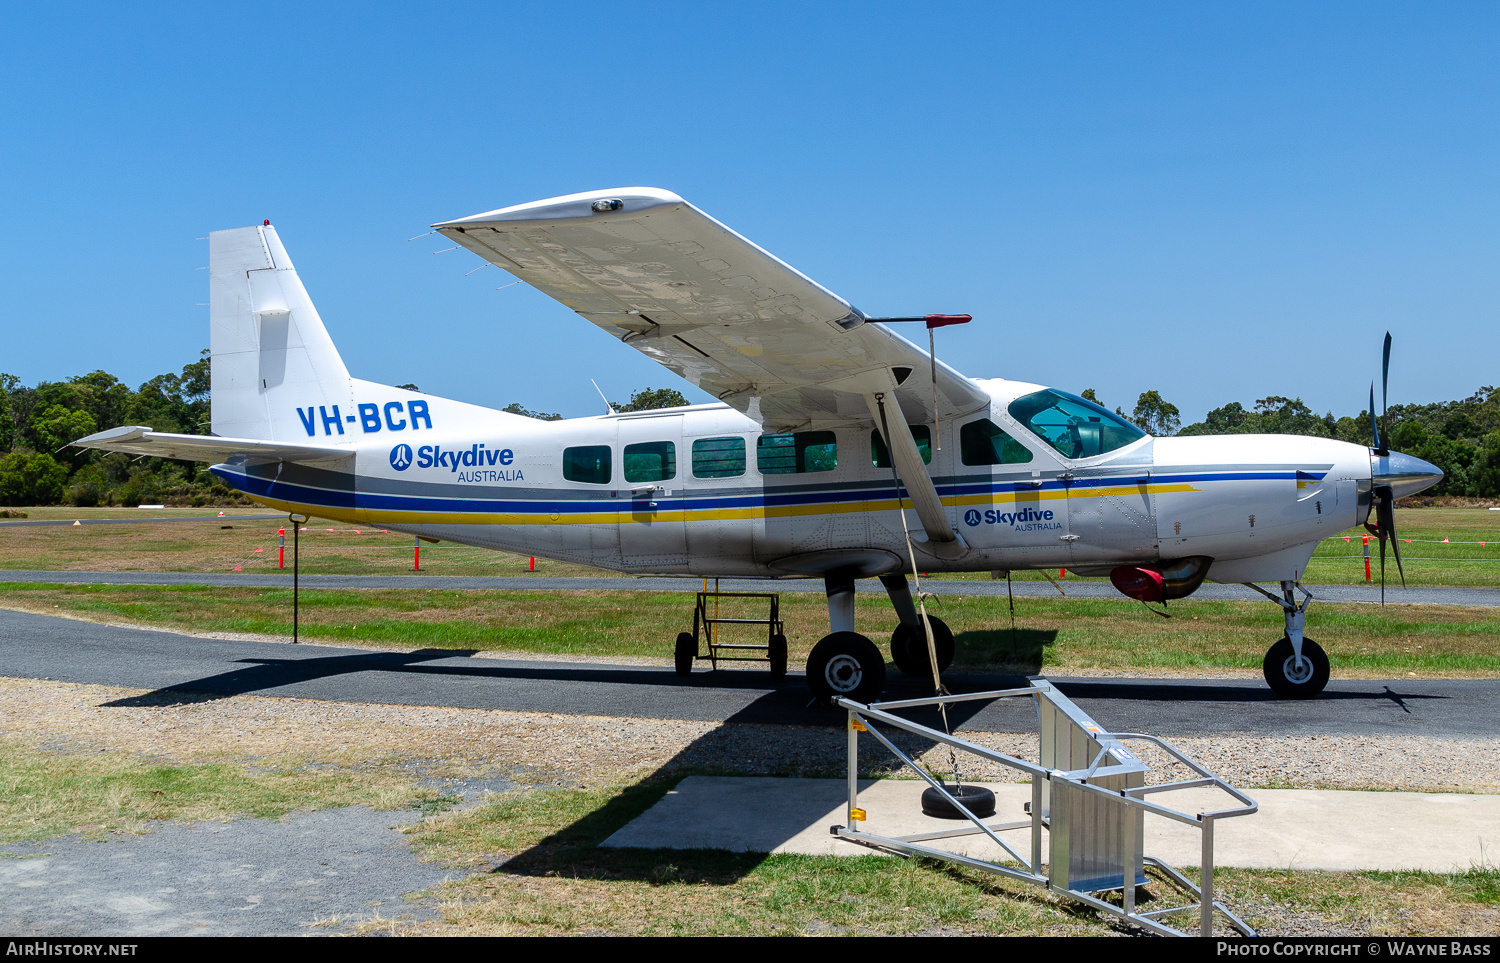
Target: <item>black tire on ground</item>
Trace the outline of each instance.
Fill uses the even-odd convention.
[[[773,679],[780,679],[785,676],[787,668],[788,658],[787,641],[784,635],[778,633],[770,637],[768,656],[770,663],[770,672]]]
[[[861,703],[870,703],[885,687],[885,661],[878,648],[867,638],[856,632],[834,632],[823,638],[812,650],[806,664],[807,682],[815,697],[826,704],[836,697],[845,697]]]
[[[1324,650],[1312,640],[1304,637],[1302,651],[1304,662],[1300,667],[1295,664],[1292,644],[1289,638],[1284,637],[1270,648],[1263,663],[1264,676],[1269,686],[1283,698],[1312,698],[1324,689],[1330,677],[1330,662]]]
[[[931,677],[925,634],[919,625],[899,625],[892,636],[891,643],[892,660],[903,673],[912,676]],[[953,632],[940,618],[928,615],[932,627],[940,671],[945,670],[951,665],[955,651]]]
[[[984,818],[994,815],[996,808],[996,800],[993,792],[983,787],[963,784],[945,785],[948,792],[972,812],[975,817]],[[922,793],[921,801],[923,814],[937,818],[948,819],[966,819],[967,817],[936,789],[930,787]]]
[[[677,636],[674,655],[676,675],[684,677],[689,676],[697,653],[697,641],[693,633],[683,632]]]

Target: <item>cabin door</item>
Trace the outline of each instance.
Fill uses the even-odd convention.
[[[682,449],[682,415],[643,414],[640,418],[624,417],[618,422],[621,463],[619,530],[623,566],[655,571],[682,571],[687,567],[686,533],[683,515],[684,477],[689,468]]]

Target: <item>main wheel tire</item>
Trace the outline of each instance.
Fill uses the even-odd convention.
[[[769,643],[768,656],[770,663],[770,672],[773,679],[779,680],[785,676],[787,669],[788,658],[787,641],[784,635],[778,633],[772,636]]]
[[[848,698],[861,703],[869,703],[884,689],[886,675],[884,658],[873,642],[858,633],[846,631],[833,633],[823,638],[812,650],[806,663],[806,675],[809,687],[818,699],[826,703],[838,697]]]
[[[891,638],[892,660],[903,673],[910,676],[931,677],[925,633],[919,625],[903,625],[897,627]],[[953,660],[955,649],[953,633],[942,620],[934,616],[927,616],[933,631],[935,649],[938,657],[939,671],[946,670]]]
[[[690,675],[693,662],[697,654],[697,640],[693,633],[683,632],[677,636],[675,647],[674,658],[676,675],[686,677]]]
[[[996,798],[992,791],[983,787],[965,784],[945,785],[946,790],[974,814],[977,818],[988,818],[996,813]],[[935,788],[928,787],[921,796],[922,811],[925,815],[943,819],[964,819],[968,818]]]
[[[1270,647],[1263,664],[1264,676],[1269,686],[1283,698],[1312,698],[1324,689],[1330,677],[1330,662],[1324,650],[1312,640],[1304,637],[1302,647],[1303,663],[1299,666],[1296,662],[1291,641],[1286,636]]]

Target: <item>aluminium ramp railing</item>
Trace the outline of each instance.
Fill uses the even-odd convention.
[[[1217,820],[1256,813],[1259,804],[1161,739],[1140,733],[1109,733],[1044,679],[1034,679],[1027,687],[863,705],[841,697],[836,703],[848,712],[848,799],[845,824],[831,827],[833,836],[894,853],[932,858],[1028,882],[1163,935],[1190,935],[1161,921],[1170,914],[1198,910],[1200,935],[1211,936],[1216,909],[1235,930],[1252,937],[1255,931],[1214,897],[1214,828]],[[962,813],[968,824],[948,830],[889,838],[852,828],[868,816],[859,806],[858,739],[865,731]],[[880,726],[897,729],[1030,775],[1032,796],[1027,820],[986,823],[949,792],[947,786],[881,731]],[[1030,762],[894,715],[896,710],[1001,698],[1030,698],[1036,702],[1040,724],[1038,763]],[[1168,864],[1144,853],[1144,820],[1147,812],[1199,829],[1201,836],[1200,879],[1198,885]],[[1136,905],[1136,887],[1146,882],[1145,866],[1153,866],[1196,901],[1142,913]],[[1190,814],[1147,799],[1152,794],[1211,786],[1229,795],[1237,805]],[[1152,744],[1194,773],[1194,778],[1149,784],[1149,768],[1126,745],[1127,741]],[[988,860],[938,847],[939,842],[983,835],[1001,850],[1006,861]],[[1000,834],[1029,829],[1026,855]],[[1095,894],[1120,890],[1119,906]],[[1048,858],[1043,860],[1044,834]]]

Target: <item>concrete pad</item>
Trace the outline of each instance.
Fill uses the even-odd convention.
[[[1258,814],[1221,820],[1216,827],[1215,865],[1306,870],[1395,870],[1462,871],[1491,862],[1500,850],[1500,796],[1481,795],[1300,790],[1259,790],[1248,793],[1261,804]],[[648,811],[603,842],[608,847],[693,849],[714,848],[735,851],[851,856],[871,854],[872,850],[831,836],[828,827],[845,822],[846,785],[842,780],[735,777],[689,777]],[[898,836],[960,828],[962,823],[923,816],[919,799],[926,784],[911,779],[860,782],[860,804],[869,814],[861,829],[879,835]],[[1201,856],[1196,828],[1148,814],[1145,852],[1175,866],[1197,866]],[[1232,807],[1233,799],[1213,790],[1194,789],[1153,795],[1152,801],[1188,813]],[[1024,820],[1023,804],[1031,800],[1028,784],[987,784],[997,795],[996,823]],[[957,853],[993,860],[1002,858],[1001,850],[984,836],[928,843]],[[1029,851],[1029,828],[1000,834],[1023,855]]]

